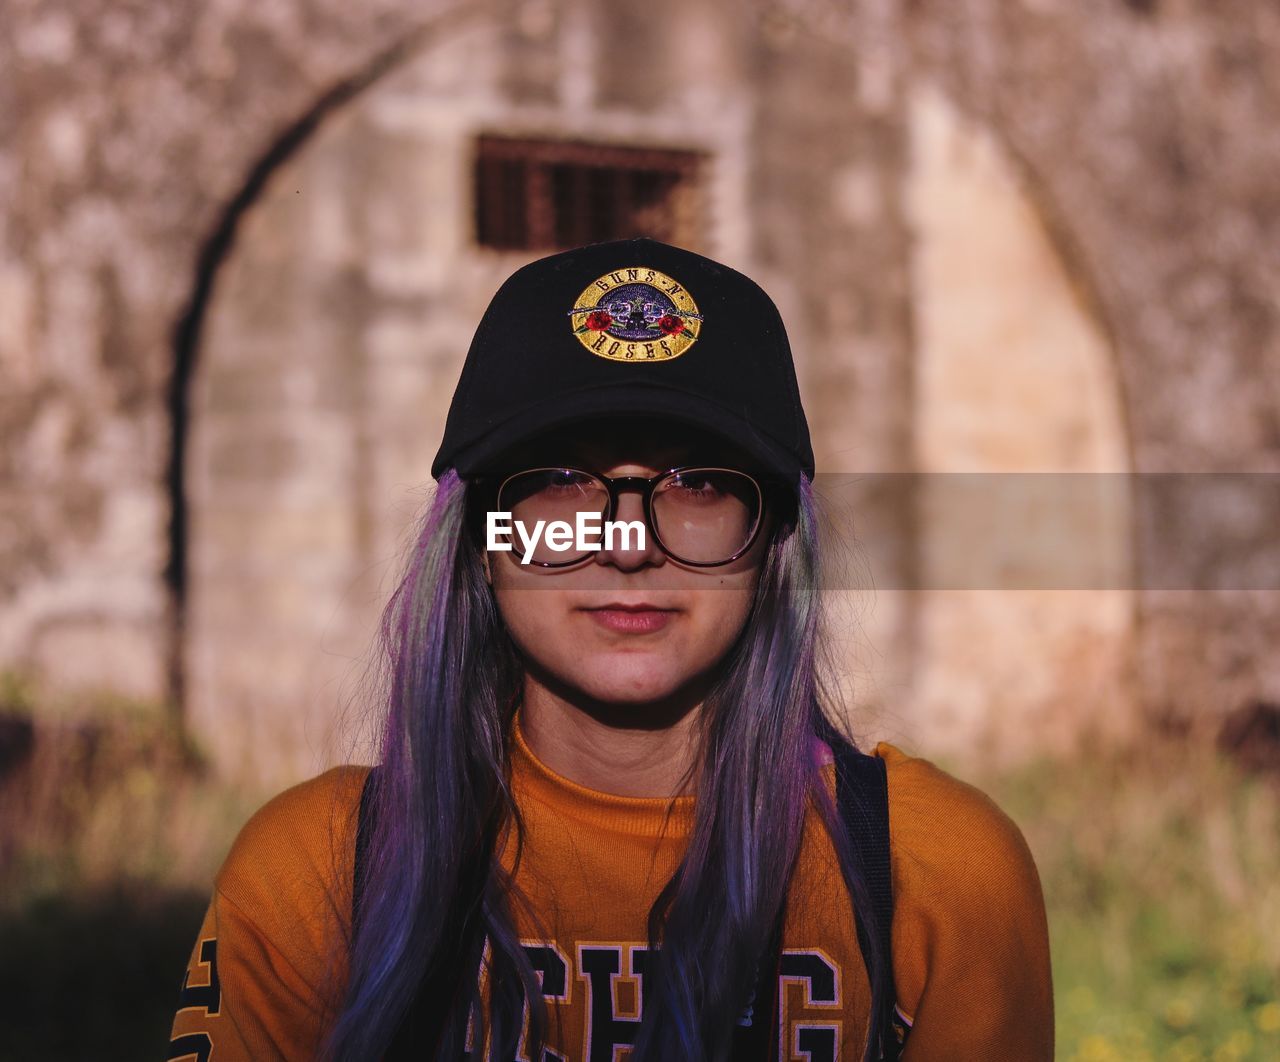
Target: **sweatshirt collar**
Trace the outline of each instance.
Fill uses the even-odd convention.
[[[512,723],[512,784],[519,802],[529,797],[565,818],[593,828],[645,837],[663,836],[685,838],[691,833],[694,819],[695,798],[692,794],[672,797],[641,797],[612,794],[584,786],[558,773],[537,758],[525,739],[518,709]]]

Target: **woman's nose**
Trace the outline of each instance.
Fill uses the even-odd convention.
[[[665,555],[659,545],[651,527],[647,524],[641,493],[628,490],[619,493],[616,510],[612,519],[616,522],[634,525],[632,529],[615,531],[612,548],[602,548],[598,555],[598,562],[613,565],[623,570],[634,570],[649,564],[662,564],[665,560]]]

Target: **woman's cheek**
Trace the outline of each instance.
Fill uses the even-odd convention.
[[[544,658],[559,645],[568,641],[563,629],[567,626],[566,609],[556,607],[556,592],[539,589],[506,589],[497,591],[496,597],[500,615],[516,645],[528,655],[540,660]]]

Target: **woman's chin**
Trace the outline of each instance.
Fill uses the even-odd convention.
[[[674,674],[670,671],[635,666],[637,662],[619,661],[616,667],[593,668],[594,675],[576,675],[576,683],[591,699],[608,704],[646,704],[668,699],[681,688],[683,676]]]

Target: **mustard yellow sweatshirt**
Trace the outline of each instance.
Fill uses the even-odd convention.
[[[904,1062],[1039,1062],[1053,1058],[1053,1009],[1046,914],[1036,867],[1018,827],[984,793],[886,742],[874,749],[887,765],[895,913],[891,936],[900,1016],[907,1029]],[[367,767],[338,767],[272,798],[243,828],[217,877],[215,890],[192,953],[172,1030],[169,1058],[224,1061],[313,1058],[344,983],[356,814]],[[664,831],[667,799],[623,797],[589,790],[541,764],[525,741],[516,717],[511,781],[528,830],[516,881],[538,913],[541,929],[518,907],[514,913],[524,943],[544,972],[552,1036],[548,1046],[570,1060],[626,1059],[629,1030],[639,1018],[638,959],[646,948],[646,917],[652,902],[679,862],[693,822],[693,797],[679,797]],[[786,910],[779,982],[781,1017],[777,1057],[792,1062],[858,1062],[865,1043],[870,994],[846,892],[830,840],[815,811],[810,808]],[[823,767],[834,794],[834,767]],[[513,852],[500,855],[510,870]]]

